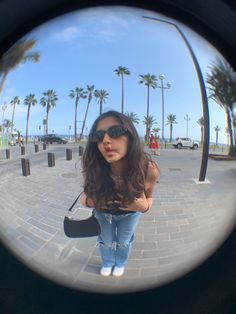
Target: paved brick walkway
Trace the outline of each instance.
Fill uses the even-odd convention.
[[[11,160],[6,160],[3,151],[0,156],[1,177],[0,186],[0,228],[1,236],[7,245],[24,261],[32,268],[53,280],[58,281],[70,286],[91,291],[115,292],[134,291],[160,285],[174,279],[192,269],[202,261],[220,245],[232,228],[235,221],[235,195],[234,188],[236,180],[236,161],[215,161],[209,159],[207,177],[209,183],[198,184],[193,179],[198,179],[201,160],[201,151],[167,149],[161,151],[161,155],[152,157],[158,162],[161,172],[160,182],[156,188],[154,196],[155,200],[153,208],[147,213],[142,215],[136,234],[131,255],[124,276],[118,279],[113,277],[105,278],[99,276],[100,259],[95,237],[83,239],[67,239],[63,232],[63,218],[68,208],[82,188],[82,181],[79,162],[75,168],[75,163],[78,158],[78,147],[72,144],[65,145],[52,145],[43,151],[41,145],[39,153],[35,153],[32,145],[27,148],[26,156],[31,162],[31,175],[26,177],[22,176],[20,160],[19,147],[11,147]],[[84,218],[89,215],[91,211],[78,204],[75,211],[75,217]],[[55,152],[56,160],[56,166],[50,169],[47,164],[47,155],[49,151]],[[65,151],[69,146],[73,151],[73,161],[67,161],[65,157]]]

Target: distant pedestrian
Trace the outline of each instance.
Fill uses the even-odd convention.
[[[157,137],[154,137],[153,134],[151,134],[149,144],[149,148],[151,149],[151,153],[155,155],[160,155],[160,154],[157,150],[159,149],[160,145],[159,145]]]
[[[17,142],[20,147],[21,145],[21,136],[19,131],[18,130],[17,137]]]
[[[20,135],[20,146],[24,146],[24,139],[22,135]]]
[[[149,140],[149,146],[153,143],[154,139],[154,135],[152,134],[151,133]]]
[[[91,129],[83,157],[84,191],[81,201],[84,206],[95,208],[95,215],[101,227],[101,233],[98,237],[97,241],[99,245],[102,262],[100,274],[108,277],[111,273],[117,277],[121,276],[124,272],[128,259],[130,253],[135,231],[140,218],[141,214],[147,211],[151,208],[153,201],[152,194],[159,175],[159,171],[155,162],[143,151],[143,147],[137,132],[131,120],[125,115],[115,111],[109,111],[99,116],[95,121]]]

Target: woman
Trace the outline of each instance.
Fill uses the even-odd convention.
[[[101,227],[101,233],[98,238],[99,245],[102,262],[102,267],[99,273],[103,276],[109,276],[111,273],[117,277],[121,276],[124,272],[128,259],[134,235],[141,213],[148,211],[152,205],[153,200],[152,195],[154,187],[159,175],[158,167],[144,152],[137,132],[131,120],[125,115],[115,111],[108,111],[97,118],[92,127],[90,132],[88,142],[83,157],[84,191],[82,195],[81,201],[84,206],[95,208],[95,215]]]

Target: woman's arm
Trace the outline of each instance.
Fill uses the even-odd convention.
[[[84,191],[81,196],[81,201],[82,205],[86,207],[93,208],[95,207],[95,205],[92,199],[88,198],[86,194],[85,193]]]
[[[145,184],[145,193],[142,194],[141,197],[137,198],[130,204],[126,207],[119,208],[125,211],[133,211],[144,212],[148,211],[151,207],[153,203],[153,197],[152,197],[155,185],[158,181],[160,173],[158,168],[155,164],[150,162],[148,168],[147,172],[147,176]]]

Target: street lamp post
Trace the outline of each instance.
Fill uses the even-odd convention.
[[[163,147],[164,139],[165,139],[164,134],[164,116],[165,118],[164,109],[165,109],[164,106],[164,89],[170,89],[171,85],[168,81],[166,86],[165,87],[163,82],[165,78],[166,77],[162,74],[158,76],[160,77],[159,78],[161,82],[161,86],[157,85],[158,88],[161,88],[162,96],[162,138],[161,147]]]
[[[205,179],[207,168],[208,161],[209,143],[209,127],[210,129],[209,114],[208,102],[205,85],[203,77],[198,61],[192,48],[189,42],[184,34],[178,25],[172,22],[162,19],[152,17],[144,16],[142,17],[144,18],[157,21],[165,23],[174,26],[182,38],[186,45],[188,49],[192,59],[197,75],[200,87],[201,94],[202,100],[203,115],[204,121],[204,134],[203,151],[202,156],[201,167],[199,177],[199,181],[204,181]]]
[[[186,138],[188,138],[188,122],[190,119],[190,118],[187,113],[186,116],[185,115],[184,120],[186,120]]]

